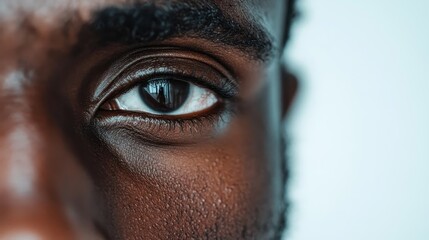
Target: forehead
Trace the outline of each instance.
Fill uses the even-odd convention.
[[[36,27],[39,25],[46,27],[53,27],[68,20],[67,18],[77,19],[83,22],[90,21],[91,17],[95,11],[111,6],[119,6],[139,3],[143,4],[148,3],[152,3],[159,6],[167,6],[170,4],[179,3],[184,4],[191,3],[202,6],[206,4],[216,5],[228,17],[233,18],[239,22],[250,25],[254,22],[263,26],[275,37],[278,31],[282,31],[285,9],[285,1],[271,0],[0,0],[0,32],[8,28],[21,28],[20,24],[24,21],[29,22]]]
[[[189,2],[192,0],[2,0],[0,3],[0,19],[6,19],[14,17],[19,17],[18,13],[25,14],[31,14],[35,16],[41,16],[53,18],[58,17],[66,12],[72,12],[81,14],[83,16],[88,16],[94,9],[98,9],[107,6],[140,3],[153,3],[161,5],[173,2]],[[273,11],[278,8],[279,5],[283,5],[283,1],[269,0],[236,0],[232,1],[228,0],[200,0],[201,4],[208,3],[213,3],[217,5],[226,12],[256,15],[264,15],[268,11]]]
[[[160,0],[0,0],[0,45],[7,49],[13,53],[11,49],[20,48],[14,45],[28,46],[26,40],[31,39],[27,36],[34,36],[37,32],[37,38],[32,38],[32,46],[36,46],[37,40],[41,43],[46,42],[58,43],[60,47],[71,44],[75,41],[73,36],[77,36],[81,26],[91,21],[95,13],[106,8],[113,7],[129,6],[133,4],[153,4],[159,7],[167,7],[180,3],[181,6],[198,6],[203,7],[209,5],[216,6],[227,17],[235,20],[238,24],[247,26],[250,30],[258,28],[272,37],[275,46],[276,40],[280,39],[283,31],[283,25],[284,1],[270,0]],[[64,29],[66,29],[67,34],[64,34]],[[53,44],[51,48],[56,48]]]

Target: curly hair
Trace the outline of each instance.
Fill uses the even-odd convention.
[[[295,19],[297,18],[298,14],[297,7],[296,9],[296,4],[297,0],[288,0],[286,6],[286,17],[285,21],[286,21],[285,25],[284,38],[284,43],[285,43],[289,40],[291,33],[291,29]]]

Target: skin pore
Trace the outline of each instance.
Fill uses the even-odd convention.
[[[279,239],[284,227],[286,171],[282,138],[282,122],[294,92],[294,86],[285,72],[281,57],[287,34],[291,4],[286,1],[241,0],[237,1],[209,0],[133,0],[1,0],[0,8],[0,133],[0,239],[264,239]]]

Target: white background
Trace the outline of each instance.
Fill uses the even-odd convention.
[[[289,154],[292,173],[289,189],[292,204],[289,219],[290,223],[286,239],[291,240],[429,240],[429,232],[429,0],[298,0],[301,17],[295,26],[287,54],[288,61],[301,79],[300,93],[289,122],[288,129],[291,142]]]

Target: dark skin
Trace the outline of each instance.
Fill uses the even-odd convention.
[[[53,0],[39,1],[3,0],[0,4],[0,106],[0,239],[34,238],[39,239],[279,239],[284,226],[284,208],[285,163],[283,158],[282,123],[295,91],[295,83],[284,70],[281,55],[285,41],[285,16],[287,9],[285,1],[221,1],[153,1],[97,0],[85,1]],[[148,92],[150,81],[163,87],[162,104],[173,99],[190,99],[174,112],[171,105],[157,109],[156,96],[145,103],[139,95],[127,95],[133,88]],[[174,96],[165,91],[178,88]]]

